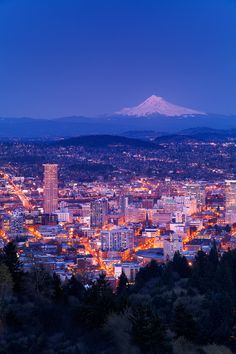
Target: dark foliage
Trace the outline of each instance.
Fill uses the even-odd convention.
[[[177,305],[174,311],[173,328],[174,332],[175,332],[177,337],[185,337],[186,339],[193,340],[196,336],[196,325],[190,312],[188,312],[182,304],[178,304],[180,305]]]
[[[15,354],[25,353],[44,354],[117,353],[176,353],[176,340],[187,340],[196,350],[192,352],[206,353],[204,347],[213,342],[219,353],[224,351],[225,346],[235,353],[236,303],[236,250],[227,252],[220,258],[215,243],[209,255],[199,251],[191,268],[185,258],[177,252],[174,257],[168,264],[160,265],[152,261],[138,273],[134,285],[129,285],[125,273],[121,274],[116,291],[112,291],[105,275],[101,274],[97,281],[86,287],[75,275],[63,284],[57,275],[48,273],[43,267],[36,266],[28,273],[23,274],[14,243],[9,243],[2,252],[0,261],[0,322],[1,326],[0,339],[0,353]]]
[[[20,262],[17,254],[17,250],[15,245],[13,242],[9,242],[4,248],[3,252],[1,255],[1,262],[3,262],[8,268],[13,280],[14,284],[14,288],[16,291],[20,291],[19,290],[22,285],[22,277],[23,275],[22,270],[22,266]]]
[[[128,279],[124,272],[122,271],[121,275],[120,275],[118,284],[117,289],[116,291],[117,295],[123,295],[127,293],[128,285]]]
[[[140,348],[142,353],[159,353],[165,352],[166,354],[169,350],[167,343],[166,333],[164,328],[159,318],[155,312],[154,308],[147,304],[141,304],[133,308],[130,318],[132,325],[132,334],[133,342]]]

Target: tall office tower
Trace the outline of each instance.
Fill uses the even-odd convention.
[[[91,226],[100,228],[107,224],[108,220],[108,200],[105,198],[101,198],[103,199],[95,200],[95,201],[91,203]]]
[[[129,204],[129,200],[128,196],[122,195],[120,197],[119,203],[120,201],[120,210],[122,214],[125,214],[125,211]]]
[[[134,233],[133,229],[125,228],[123,227],[119,228],[120,227],[109,230],[102,230],[101,233],[101,247],[103,251],[122,251],[128,249],[132,249],[134,246]]]
[[[186,195],[193,197],[191,196],[193,196],[196,198],[197,202],[197,206],[200,211],[205,205],[206,203],[206,201],[205,186],[198,183],[189,183],[185,185],[186,189]]]
[[[226,223],[231,224],[236,223],[236,180],[226,180],[225,183],[225,195],[226,199],[225,210],[225,221]]]
[[[56,164],[44,164],[44,188],[43,205],[44,213],[49,214],[51,214],[55,212],[58,208],[58,165]]]

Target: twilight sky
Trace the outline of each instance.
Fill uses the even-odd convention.
[[[174,103],[209,112],[224,113],[229,114],[236,113],[236,0],[0,0],[0,116],[56,117],[70,115],[91,115],[117,111],[124,107],[138,104],[152,94],[157,94]]]

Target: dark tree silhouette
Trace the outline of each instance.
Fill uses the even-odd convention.
[[[68,296],[73,296],[81,299],[84,295],[85,293],[85,289],[83,285],[75,276],[76,275],[72,275],[72,276],[69,280],[67,284],[66,284],[64,288],[67,295]]]
[[[177,305],[174,311],[173,325],[173,329],[176,334],[177,338],[182,336],[189,340],[194,340],[194,339],[196,335],[196,324],[190,312],[188,312],[182,304],[178,304],[180,305]]]
[[[149,304],[140,304],[134,308],[130,316],[130,320],[132,324],[132,334],[134,343],[138,345],[142,352],[143,353],[168,353],[168,347],[166,339],[166,335],[165,330],[159,318],[152,308]]]
[[[126,293],[128,284],[128,279],[124,272],[122,271],[121,275],[120,275],[118,284],[117,289],[117,295],[121,295]]]
[[[189,277],[191,273],[191,269],[188,264],[186,257],[182,256],[179,252],[175,252],[173,259],[173,260],[171,263],[172,269],[177,272],[180,276],[180,277],[185,278]]]
[[[13,280],[15,290],[18,291],[20,290],[22,284],[21,283],[23,273],[22,272],[22,265],[20,261],[18,256],[16,247],[14,243],[12,242],[8,242],[5,247],[4,247],[2,256],[2,260],[8,268]]]

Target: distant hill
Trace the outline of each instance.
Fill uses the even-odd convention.
[[[235,139],[236,137],[236,129],[224,130],[216,129],[205,127],[201,127],[199,128],[193,128],[184,130],[179,132],[178,134],[181,135],[186,135],[194,137],[197,139],[206,140],[211,140],[220,141],[230,139]]]
[[[202,127],[206,127],[215,130],[222,130],[227,131],[227,135],[236,133],[231,131],[236,129],[236,116],[229,116],[209,115],[181,117],[168,117],[159,115],[155,116],[142,117],[126,116],[111,116],[91,118],[83,117],[67,117],[55,119],[10,118],[0,118],[0,138],[22,138],[53,139],[86,135],[125,135],[124,132],[131,132],[136,131],[135,135],[130,134],[128,137],[134,137],[143,139],[147,138],[151,140],[156,137],[149,133],[141,137],[143,131],[165,132],[169,134],[180,134],[177,132],[184,131],[182,135],[191,135],[205,134],[202,138],[218,134],[214,131],[210,130],[203,132],[195,130],[191,132],[192,129],[198,129]],[[223,136],[225,133],[218,133]]]
[[[224,130],[216,129],[205,127],[198,127],[200,128],[196,128],[186,129],[181,131],[176,134],[170,134],[159,137],[157,137],[154,141],[157,143],[174,142],[178,143],[176,142],[198,141],[219,141],[236,140],[236,129]]]
[[[171,135],[166,135],[159,137],[158,137],[153,141],[157,144],[174,143],[184,143],[196,141],[198,141],[202,140],[197,137],[188,135],[174,134],[169,134]]]
[[[130,138],[136,138],[136,139],[152,141],[156,138],[161,136],[168,135],[168,133],[164,132],[158,132],[151,130],[145,130],[141,131],[131,130],[133,131],[129,131],[121,133],[120,135],[123,136]]]
[[[222,130],[206,127],[196,127],[198,128],[193,128],[185,129],[179,132],[178,134],[186,135],[190,135],[207,134],[211,135],[216,134],[225,134],[226,130]]]
[[[58,141],[55,144],[63,146],[80,146],[94,148],[104,148],[122,146],[126,146],[138,148],[156,149],[158,148],[157,144],[150,142],[142,140],[129,138],[121,136],[111,135],[87,135],[89,136],[85,136],[75,137]]]

